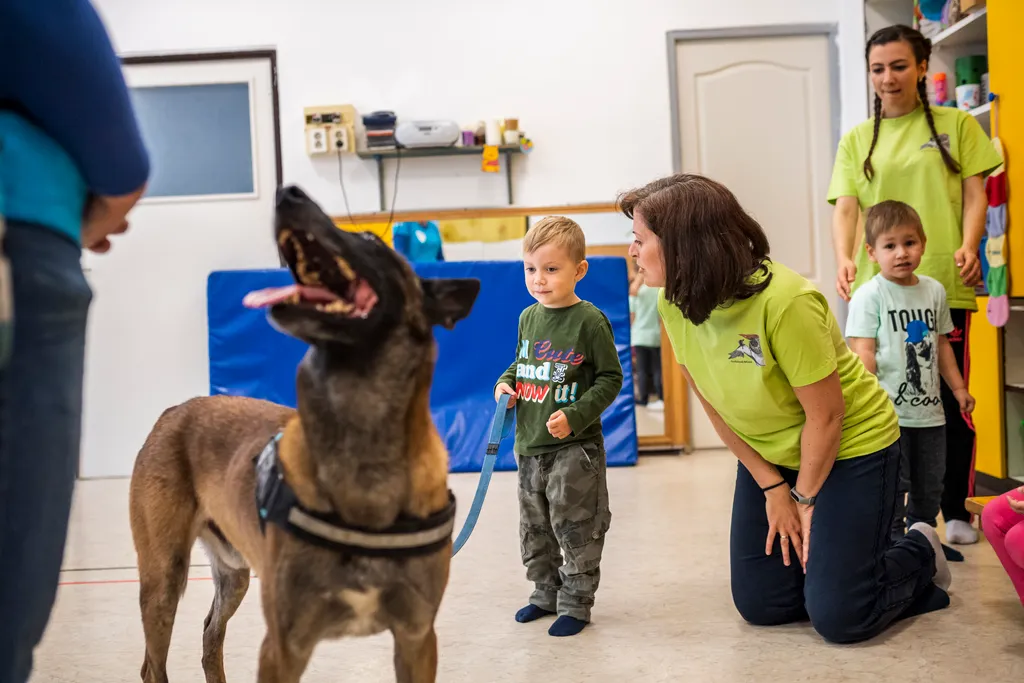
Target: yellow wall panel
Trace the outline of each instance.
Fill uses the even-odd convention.
[[[1024,297],[1024,163],[1014,163],[1014,158],[1024,153],[1024,48],[1021,41],[1021,32],[1024,25],[1024,3],[1020,0],[987,0],[988,58],[991,91],[997,95],[998,130],[992,132],[1001,139],[1005,152],[1008,189],[1007,224],[1007,253],[1011,297]],[[1021,226],[1014,230],[1015,221]]]
[[[465,219],[439,220],[438,227],[444,242],[499,242],[520,239],[526,234],[526,218],[521,216],[496,217]]]
[[[989,297],[978,297],[979,312],[971,316],[969,340],[970,360],[968,379],[970,392],[976,400],[976,405],[972,418],[976,433],[976,471],[1000,478],[1007,477],[1006,454],[1004,432],[1004,394],[1002,370],[1003,355],[1001,330],[989,324],[985,313]]]
[[[336,226],[343,230],[351,232],[371,232],[375,234],[390,246],[393,246],[393,239],[390,223],[366,223],[354,224],[344,221],[339,220],[335,222]]]

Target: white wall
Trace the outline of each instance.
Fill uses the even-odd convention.
[[[844,130],[864,118],[866,111],[866,80],[862,55],[864,10],[861,0],[617,0],[525,0],[512,4],[474,0],[380,0],[376,2],[331,0],[94,0],[123,55],[272,47],[278,49],[284,181],[302,184],[333,214],[345,213],[336,159],[309,160],[304,151],[301,108],[312,105],[349,103],[362,113],[391,108],[403,119],[452,118],[464,124],[483,118],[516,117],[537,145],[530,157],[515,160],[516,204],[529,205],[611,201],[617,192],[671,172],[671,140],[666,31],[764,24],[827,22],[839,24]],[[499,205],[505,203],[505,175],[483,174],[473,157],[403,160],[399,179],[397,209]],[[378,210],[376,164],[346,155],[344,173],[352,212]],[[389,206],[394,162],[387,163]]]

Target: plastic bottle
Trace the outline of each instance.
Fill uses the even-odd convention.
[[[947,74],[940,72],[933,75],[935,103],[938,106],[945,106],[949,99],[949,95],[947,79]]]

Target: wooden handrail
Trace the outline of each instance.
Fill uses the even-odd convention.
[[[335,216],[331,219],[338,225],[355,224],[387,223],[390,217],[393,222],[436,220],[458,220],[463,219],[538,216],[557,214],[613,213],[618,210],[614,202],[547,206],[523,207],[514,206],[486,208],[468,208],[400,211],[396,211],[393,216],[388,212],[379,212],[356,214],[349,216]]]

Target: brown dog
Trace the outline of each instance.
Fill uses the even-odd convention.
[[[145,682],[167,682],[166,661],[177,604],[185,589],[191,548],[198,538],[210,557],[216,594],[205,623],[202,663],[208,683],[225,681],[223,651],[226,625],[246,593],[252,569],[258,575],[267,630],[260,654],[258,682],[297,683],[318,641],[392,631],[397,681],[432,682],[436,677],[437,649],[434,622],[448,579],[455,502],[447,488],[448,454],[429,416],[429,393],[435,359],[434,324],[450,327],[469,313],[480,287],[477,280],[421,280],[401,256],[371,234],[340,231],[303,191],[290,187],[278,192],[275,229],[280,251],[298,284],[248,295],[246,305],[269,308],[273,325],[311,345],[297,372],[297,410],[254,399],[226,396],[197,398],[164,411],[138,455],[131,483],[130,516],[141,581],[140,602],[146,645],[141,675]]]

